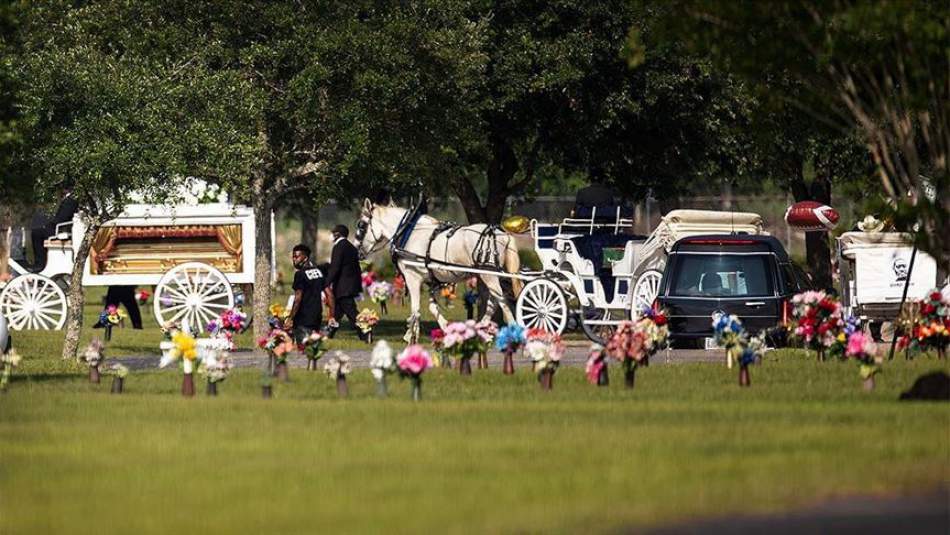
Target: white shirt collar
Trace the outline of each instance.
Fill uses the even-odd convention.
[[[337,237],[333,242],[334,247],[338,242],[343,240],[345,238],[341,237]]]

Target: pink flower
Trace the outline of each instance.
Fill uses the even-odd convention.
[[[397,363],[399,369],[405,373],[416,376],[419,375],[432,365],[432,362],[429,354],[421,345],[415,344],[409,346],[399,355]]]

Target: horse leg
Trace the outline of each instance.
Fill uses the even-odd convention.
[[[429,303],[428,308],[439,324],[440,328],[444,329],[448,323],[447,319],[443,315],[437,301],[437,296],[439,288],[433,285],[429,290]]]
[[[403,339],[408,343],[415,343],[419,337],[420,310],[421,300],[421,291],[422,279],[421,275],[413,271],[403,269],[406,285],[406,289],[410,298],[410,305],[411,313],[407,321],[407,331]]]
[[[514,323],[514,316],[506,300],[499,278],[495,276],[485,275],[481,277],[489,291],[490,297],[486,311],[486,318],[490,319],[494,312],[494,306],[496,305],[500,307],[502,311],[504,319],[506,323]]]

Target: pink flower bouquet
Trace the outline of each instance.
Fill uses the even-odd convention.
[[[874,376],[880,372],[880,368],[876,362],[874,356],[878,348],[870,336],[859,330],[852,333],[848,338],[845,351],[846,358],[853,359],[857,361],[860,365],[860,375],[864,381],[865,389],[870,390],[874,388]]]
[[[412,389],[412,399],[418,402],[421,398],[421,390],[422,374],[433,365],[429,354],[421,345],[415,344],[409,346],[400,353],[397,359],[397,366],[402,376],[411,378],[413,384]]]

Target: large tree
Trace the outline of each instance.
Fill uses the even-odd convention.
[[[917,221],[922,225],[917,241],[946,267],[950,262],[950,175],[947,168],[950,155],[950,56],[945,45],[950,37],[950,8],[946,2],[925,0],[914,2],[889,0],[817,2],[790,0],[767,2],[711,2],[703,0],[683,0],[675,3],[666,19],[669,39],[688,44],[693,50],[709,55],[716,63],[756,84],[769,81],[768,73],[779,73],[795,81],[800,93],[776,93],[814,118],[846,132],[857,128],[876,165],[878,179],[896,223],[909,231]]]
[[[263,318],[271,298],[271,258],[270,213],[290,195],[322,199],[366,193],[371,185],[405,180],[432,169],[431,158],[442,154],[442,144],[468,116],[464,86],[485,63],[478,51],[481,23],[466,16],[464,5],[450,0],[401,5],[374,3],[233,1],[221,3],[145,0],[133,3],[105,1],[76,7],[62,1],[34,4],[25,33],[30,44],[22,75],[40,82],[25,90],[32,122],[34,157],[44,193],[54,197],[62,187],[72,187],[80,198],[91,229],[114,214],[110,207],[122,206],[130,190],[152,189],[159,201],[164,190],[155,186],[163,178],[194,176],[216,181],[253,207],[257,221],[254,314]],[[267,322],[256,321],[255,334],[263,334]]]
[[[184,54],[181,36],[151,11],[118,3],[104,3],[76,7],[60,2],[34,3],[24,15],[21,31],[24,51],[18,58],[19,95],[28,150],[25,154],[40,200],[57,201],[68,191],[78,201],[85,230],[78,247],[69,290],[67,330],[62,357],[74,358],[81,328],[84,297],[81,284],[83,269],[93,238],[103,223],[115,217],[135,194],[160,203],[185,176],[245,177],[256,143],[254,130],[236,128],[235,124],[252,124],[261,107],[251,85],[233,73],[216,71],[200,54]]]

